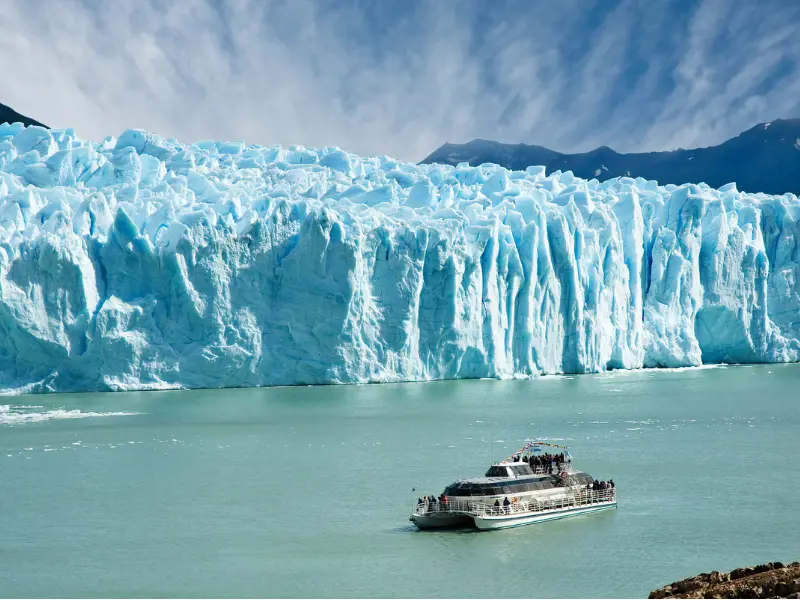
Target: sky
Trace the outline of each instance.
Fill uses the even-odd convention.
[[[388,155],[419,162],[444,142],[458,143],[477,138],[542,145],[563,152],[580,152],[606,145],[624,153],[715,145],[761,122],[800,116],[800,3],[796,0],[207,0],[137,0],[133,2],[91,0],[0,0],[0,70],[4,75],[0,102],[53,127],[74,127],[79,136],[99,140],[138,127],[188,143],[205,139],[241,140],[264,145],[338,146],[361,155]]]

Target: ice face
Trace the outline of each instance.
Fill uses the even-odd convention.
[[[337,148],[269,147],[210,141],[187,145],[133,129],[98,143],[81,140],[73,131],[0,124],[0,387],[8,391],[60,391],[216,387],[527,376],[724,362],[792,362],[800,357],[800,207],[797,197],[741,193],[731,183],[716,191],[703,184],[663,187],[644,179],[580,180],[569,172],[511,171],[495,166],[412,165],[386,157],[359,157]]]

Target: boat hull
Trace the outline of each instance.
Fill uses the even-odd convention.
[[[616,501],[611,501],[586,505],[524,513],[475,516],[473,520],[476,527],[481,530],[492,530],[509,528],[539,523],[608,510],[615,509],[617,505]]]
[[[466,514],[449,512],[433,512],[421,515],[415,514],[411,516],[409,520],[415,524],[420,529],[432,529],[447,528],[472,525],[473,521],[472,517]]]

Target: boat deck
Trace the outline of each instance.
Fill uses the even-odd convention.
[[[603,490],[584,490],[558,497],[538,500],[534,499],[522,502],[513,502],[507,506],[497,506],[474,500],[453,500],[446,502],[439,502],[428,504],[417,504],[412,512],[412,516],[422,517],[437,514],[449,514],[483,518],[520,516],[581,508],[599,504],[616,506],[616,488]]]

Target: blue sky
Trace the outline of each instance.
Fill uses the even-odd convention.
[[[760,122],[800,115],[800,2],[793,0],[496,0],[487,3],[470,0],[196,0],[116,2],[101,0],[4,0],[0,21],[0,68],[6,77],[0,101],[54,127],[74,126],[81,136],[99,139],[136,126],[188,142],[209,138],[239,139],[262,144],[336,145],[361,154],[388,154],[406,160],[419,160],[444,142],[465,142],[476,137],[544,145],[560,151],[586,151],[605,144],[619,151],[646,151],[717,144]]]

